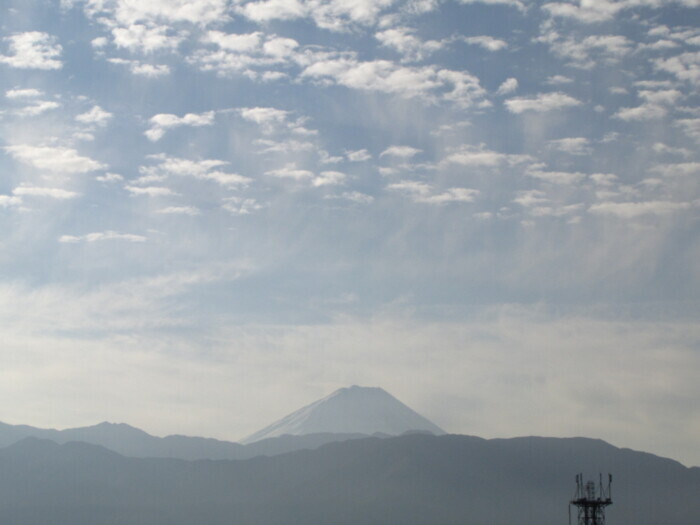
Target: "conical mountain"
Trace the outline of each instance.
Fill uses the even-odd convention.
[[[442,429],[401,402],[381,388],[352,386],[348,388],[342,388],[319,400],[294,412],[244,439],[242,443],[246,444],[269,438],[285,435],[300,435],[322,433],[353,434],[366,434],[371,435],[377,433],[397,435],[412,431],[429,432],[435,434],[445,434]]]

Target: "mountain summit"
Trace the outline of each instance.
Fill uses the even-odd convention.
[[[352,386],[337,390],[328,396],[296,411],[244,439],[242,443],[252,443],[263,439],[281,436],[286,434],[297,435],[324,433],[351,434],[370,434],[380,433],[392,435],[398,435],[411,431],[425,431],[435,434],[445,434],[443,430],[405,405],[381,388]]]

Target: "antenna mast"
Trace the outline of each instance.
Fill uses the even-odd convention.
[[[569,505],[569,522],[571,525],[571,506],[577,507],[578,511],[578,518],[577,525],[605,525],[605,508],[612,504],[611,491],[612,475],[608,474],[608,481],[607,488],[603,485],[602,474],[597,487],[594,481],[589,481],[584,484],[582,474],[576,475],[576,492]]]

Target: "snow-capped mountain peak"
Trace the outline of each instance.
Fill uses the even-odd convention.
[[[399,435],[409,431],[425,431],[437,434],[444,434],[443,430],[396,399],[382,388],[352,386],[337,390],[329,395],[294,412],[244,439],[242,443],[246,444],[268,438],[281,436],[285,434],[298,435],[319,433],[358,434],[370,434],[380,433],[392,435]]]

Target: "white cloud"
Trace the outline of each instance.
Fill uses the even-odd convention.
[[[593,180],[596,185],[601,186],[611,186],[617,182],[619,178],[615,174],[607,173],[595,173],[590,175],[590,179]]]
[[[70,199],[78,197],[78,193],[59,188],[47,187],[23,186],[19,186],[13,190],[13,194],[17,196],[23,196],[44,197],[62,200]]]
[[[369,204],[374,201],[374,197],[370,195],[361,192],[355,191],[351,191],[349,192],[343,192],[339,197],[346,200],[359,204]]]
[[[0,55],[0,63],[4,63],[15,68],[53,70],[60,69],[63,65],[60,59],[62,48],[59,44],[57,44],[54,37],[44,32],[32,31],[31,32],[19,33],[5,38],[9,43],[11,55]]]
[[[530,211],[530,215],[536,217],[565,217],[577,213],[583,209],[583,205],[579,203],[577,204],[573,204],[562,206],[539,206],[533,207]]]
[[[87,112],[80,114],[76,116],[76,121],[80,122],[84,124],[93,124],[99,126],[105,126],[113,116],[113,114],[106,111],[98,105],[95,105]]]
[[[91,233],[81,236],[64,235],[59,238],[59,242],[64,243],[89,243],[116,240],[141,243],[147,241],[146,237],[140,235],[119,233],[114,231],[107,231],[103,232],[97,232]]]
[[[344,184],[345,180],[347,179],[347,175],[344,173],[336,171],[323,171],[320,175],[314,178],[311,185],[318,187],[323,186],[340,185]]]
[[[546,84],[553,85],[560,85],[569,84],[573,82],[572,78],[562,75],[554,75],[547,78]]]
[[[683,202],[657,201],[647,201],[645,202],[607,202],[595,204],[589,208],[589,212],[598,215],[611,215],[626,219],[631,219],[646,215],[666,215],[691,208],[691,204]]]
[[[346,150],[345,154],[348,160],[352,162],[361,162],[366,161],[372,159],[372,155],[365,149],[358,150]]]
[[[132,52],[139,51],[145,53],[149,53],[166,49],[175,50],[183,39],[185,35],[179,34],[172,34],[169,26],[161,25],[156,26],[135,23],[122,27],[116,27],[112,29],[112,33],[115,45],[120,48],[125,48]]]
[[[134,195],[145,195],[151,197],[170,196],[179,195],[167,187],[150,186],[146,187],[140,187],[129,185],[125,186],[126,190]]]
[[[525,9],[525,4],[519,0],[458,0],[459,3],[465,4],[469,4],[478,3],[488,5],[502,5],[514,7],[523,10]]]
[[[200,114],[188,113],[182,117],[172,114],[159,114],[155,115],[149,120],[151,127],[144,133],[150,141],[156,142],[161,139],[168,130],[178,127],[184,126],[199,127],[212,125],[214,123],[215,111],[210,111]]]
[[[396,145],[388,148],[381,153],[380,157],[388,156],[392,157],[407,158],[411,158],[418,154],[422,152],[422,150],[410,146],[400,145]]]
[[[253,198],[246,198],[233,196],[226,198],[223,207],[225,210],[235,215],[248,215],[263,208],[264,207]]]
[[[643,99],[644,103],[638,107],[626,108],[622,108],[617,112],[613,116],[622,120],[631,121],[640,121],[656,119],[664,117],[668,113],[667,106],[674,106],[683,95],[681,92],[675,89],[664,89],[660,90],[640,90],[639,97]]]
[[[548,145],[552,148],[572,155],[589,155],[593,151],[590,146],[590,142],[587,138],[581,137],[572,137],[568,138],[557,139],[548,141]]]
[[[109,58],[108,62],[115,64],[128,66],[132,74],[143,76],[150,78],[157,78],[169,74],[171,70],[168,65],[144,63],[137,60],[129,60],[118,58]]]
[[[419,97],[427,101],[440,100],[451,101],[462,107],[470,107],[483,99],[485,92],[477,78],[467,72],[439,69],[433,66],[415,67],[401,66],[387,60],[377,60],[361,62],[353,58],[322,58],[308,65],[301,74],[301,78],[311,79],[327,84],[335,84],[354,89],[380,92],[399,95],[406,98]]]
[[[91,15],[97,17],[104,14],[110,15],[121,24],[133,24],[139,22],[154,22],[159,20],[171,22],[178,22],[202,25],[228,20],[228,0],[150,0],[146,2],[138,0],[86,0],[86,11]]]
[[[652,149],[657,153],[673,155],[680,155],[684,157],[689,157],[693,154],[689,149],[683,148],[673,147],[663,143],[658,142],[653,145]]]
[[[679,55],[668,58],[657,59],[654,63],[656,69],[672,74],[679,80],[688,82],[696,86],[700,85],[700,52],[686,52]]]
[[[518,97],[509,99],[504,102],[508,110],[512,113],[520,114],[527,111],[542,112],[566,108],[581,105],[580,101],[568,95],[560,92],[539,94],[534,97]]]
[[[679,126],[685,133],[689,137],[700,143],[700,118],[695,118],[693,119],[680,119],[675,122],[675,125]]]
[[[229,162],[214,159],[194,160],[172,157],[163,154],[150,157],[158,162],[155,166],[141,166],[140,171],[144,176],[145,182],[156,181],[161,181],[171,175],[192,177],[196,179],[212,181],[227,187],[245,186],[252,182],[250,178],[234,173],[229,173],[219,170]]]
[[[474,201],[480,192],[476,189],[464,188],[449,188],[440,193],[433,192],[432,186],[423,182],[406,180],[387,185],[387,189],[393,191],[399,191],[408,194],[414,202],[439,205],[455,202],[469,203]]]
[[[264,0],[260,1],[245,2],[239,9],[239,12],[248,18],[256,22],[267,22],[273,20],[287,20],[301,18],[307,16],[307,9],[304,3],[299,0]]]
[[[264,175],[268,175],[280,178],[286,178],[295,180],[299,181],[301,180],[310,179],[314,177],[314,173],[308,170],[300,169],[296,168],[296,165],[290,164],[285,167],[273,170],[266,171]]]
[[[253,107],[249,108],[242,108],[239,110],[241,115],[244,119],[255,123],[259,125],[264,133],[271,133],[280,125],[285,124],[289,113],[287,111],[269,107]]]
[[[62,172],[85,173],[102,169],[106,167],[105,165],[87,157],[80,156],[76,150],[63,147],[33,146],[24,144],[24,145],[7,146],[5,149],[15,159],[40,169],[55,172]]]
[[[621,120],[630,121],[643,121],[663,118],[667,113],[667,109],[659,105],[653,104],[642,104],[641,106],[626,108],[621,108],[612,116]]]
[[[102,176],[98,176],[94,179],[100,182],[107,183],[119,182],[124,180],[124,177],[118,174],[114,173],[106,173]]]
[[[426,196],[418,196],[416,201],[426,203],[439,205],[454,202],[459,202],[468,203],[473,202],[479,194],[479,190],[467,188],[448,188],[446,191]]]
[[[203,42],[216,44],[222,49],[230,51],[249,53],[258,49],[261,47],[263,33],[259,32],[236,34],[238,33],[229,34],[219,31],[209,31],[202,40]]]
[[[4,195],[0,194],[0,207],[5,208],[12,206],[16,206],[22,203],[21,197],[13,195],[12,196],[8,195]]]
[[[577,172],[553,171],[544,171],[536,167],[527,170],[526,174],[531,177],[550,183],[557,184],[574,184],[580,182],[586,178],[585,174]]]
[[[57,102],[53,101],[40,101],[30,105],[26,106],[22,108],[17,111],[18,114],[24,116],[37,116],[42,114],[48,111],[60,108],[61,104]]]
[[[475,36],[473,37],[464,37],[463,39],[465,43],[472,45],[476,45],[481,47],[489,51],[498,51],[507,48],[508,44],[505,41],[488,36]]]
[[[626,7],[628,2],[622,1],[615,2],[608,0],[596,0],[590,1],[582,0],[579,4],[566,2],[554,2],[545,4],[541,7],[551,15],[556,17],[573,18],[586,23],[601,22],[613,18],[618,12]]]
[[[516,91],[519,85],[518,80],[512,77],[505,80],[499,87],[496,93],[499,95],[505,95],[510,94]]]
[[[590,69],[599,63],[616,64],[621,59],[632,52],[634,48],[633,43],[625,37],[620,35],[591,35],[581,39],[573,37],[564,37],[552,29],[551,25],[545,23],[543,27],[544,31],[537,41],[547,44],[554,55],[567,61],[570,66],[586,69]]]
[[[172,206],[157,210],[156,214],[157,213],[161,214],[174,215],[183,215],[194,216],[202,214],[199,209],[195,207],[191,206]]]
[[[540,205],[549,201],[544,191],[538,190],[525,190],[517,192],[516,198],[512,201],[522,206],[527,208],[536,206]]]
[[[315,150],[316,146],[314,143],[306,141],[300,141],[291,139],[283,141],[276,141],[264,139],[259,139],[254,142],[257,146],[262,146],[258,153],[262,154],[271,153],[275,153],[284,154]]]
[[[529,155],[513,154],[506,154],[486,149],[482,144],[478,146],[463,146],[447,155],[443,162],[456,164],[473,167],[495,167],[504,164],[509,166],[513,166],[525,162],[530,162],[534,159]]]
[[[687,162],[683,163],[678,163],[658,165],[652,168],[652,171],[659,173],[665,176],[686,176],[700,174],[700,162]]]
[[[276,80],[287,76],[286,72],[271,70],[273,67],[293,65],[292,59],[298,58],[297,49],[299,45],[297,41],[293,39],[260,32],[246,33],[224,33],[220,31],[209,31],[202,39],[202,43],[214,45],[216,49],[207,48],[198,50],[189,57],[188,61],[204,71],[214,71],[221,76],[225,76],[235,73],[241,73],[251,78],[267,81]],[[265,70],[259,73],[258,69]]]
[[[404,60],[409,61],[417,61],[422,60],[446,45],[444,41],[438,41],[434,40],[424,41],[418,38],[413,34],[416,30],[405,27],[396,27],[379,32],[375,34],[375,38],[380,42],[382,46],[393,49],[402,55]]]
[[[38,97],[43,95],[43,92],[41,90],[30,88],[24,89],[12,89],[5,92],[5,96],[10,99],[27,98],[33,98]]]

